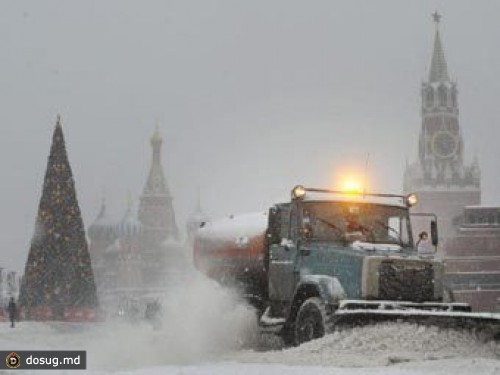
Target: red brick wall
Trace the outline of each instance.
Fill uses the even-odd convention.
[[[458,231],[458,225],[454,225],[453,220],[457,217],[462,217],[465,206],[472,205],[476,205],[480,204],[480,191],[461,191],[445,190],[439,191],[425,190],[423,191],[416,191],[419,201],[411,212],[420,213],[433,213],[437,215],[438,221],[438,227],[440,242],[439,248],[442,249],[447,240],[457,235]],[[429,231],[429,219],[424,219],[413,217],[413,229],[415,237],[423,230]]]
[[[453,258],[463,256],[471,257],[478,256],[500,256],[500,236],[479,236],[473,233],[469,236],[462,235],[450,240],[446,243],[444,251],[447,257]]]
[[[446,273],[465,272],[500,271],[500,257],[499,259],[471,260],[448,259],[445,261],[446,269]]]
[[[485,311],[492,312],[497,311],[497,299],[500,298],[500,291],[454,291],[454,295],[457,302],[466,302],[470,304],[473,311]]]

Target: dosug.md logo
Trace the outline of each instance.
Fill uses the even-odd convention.
[[[21,358],[20,357],[17,353],[13,352],[6,357],[6,364],[8,368],[14,369],[19,367],[21,362]]]

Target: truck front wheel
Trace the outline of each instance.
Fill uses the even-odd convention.
[[[294,326],[294,340],[297,345],[299,345],[305,342],[325,336],[325,316],[326,316],[324,303],[319,297],[311,297],[302,304],[297,314]]]

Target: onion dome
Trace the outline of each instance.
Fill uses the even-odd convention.
[[[135,216],[132,211],[130,202],[126,213],[122,220],[117,224],[116,229],[116,235],[121,238],[127,238],[139,236],[143,231],[143,227],[139,220]]]
[[[97,217],[92,224],[88,227],[88,235],[92,241],[97,240],[106,240],[110,241],[114,239],[115,236],[114,231],[114,226],[112,220],[108,216],[106,212],[106,208],[104,200],[103,200],[100,211]]]

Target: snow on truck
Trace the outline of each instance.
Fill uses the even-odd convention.
[[[259,313],[259,321],[262,329],[280,334],[286,343],[292,345],[318,338],[338,326],[362,324],[387,320],[402,320],[451,327],[472,327],[497,337],[500,330],[500,314],[472,313],[469,304],[452,302],[452,295],[443,284],[444,264],[431,256],[418,254],[413,240],[409,208],[416,203],[416,195],[349,193],[295,186],[290,202],[273,205],[268,213],[234,216],[207,224],[198,230],[194,243],[194,261],[197,268],[210,277],[222,283],[239,289]],[[429,215],[432,246],[437,246],[437,221],[435,215]]]

